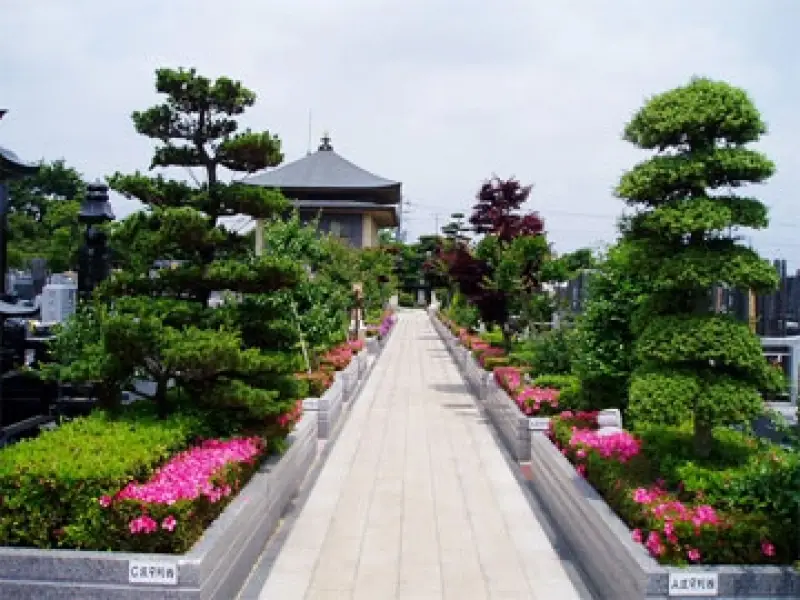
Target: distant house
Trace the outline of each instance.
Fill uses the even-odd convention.
[[[378,229],[398,227],[398,208],[401,198],[401,183],[380,177],[362,169],[342,157],[333,150],[330,138],[326,135],[322,139],[318,150],[300,159],[247,179],[242,183],[280,190],[298,210],[301,219],[307,222],[319,217],[319,227],[322,231],[339,236],[354,246],[364,248],[378,246]]]

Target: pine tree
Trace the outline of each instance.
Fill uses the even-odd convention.
[[[745,422],[761,412],[763,404],[760,391],[777,385],[776,375],[763,358],[760,342],[747,325],[715,310],[709,294],[714,284],[766,292],[777,286],[777,272],[754,251],[739,244],[734,232],[740,228],[764,228],[768,225],[767,210],[759,200],[733,193],[737,188],[766,181],[776,168],[765,155],[746,147],[767,132],[761,116],[746,93],[725,83],[696,77],[689,84],[654,97],[627,124],[623,138],[640,148],[657,151],[656,155],[639,164],[623,176],[615,193],[638,211],[623,224],[623,235],[629,246],[639,281],[645,282],[649,292],[634,322],[638,366],[631,379],[629,414],[636,420],[677,424],[691,418],[694,424],[696,452],[702,457],[710,453],[714,426]]]
[[[298,354],[243,341],[243,317],[260,318],[250,313],[213,308],[208,303],[213,291],[229,291],[235,301],[249,294],[265,294],[299,284],[306,276],[295,257],[273,253],[258,258],[244,245],[242,238],[225,230],[218,219],[238,213],[264,219],[283,212],[288,204],[278,192],[224,181],[222,169],[245,174],[278,164],[282,159],[278,137],[268,132],[239,131],[237,118],[255,103],[255,94],[238,82],[222,77],[213,81],[190,70],[159,69],[156,73],[156,91],[165,96],[164,103],[132,115],[137,132],[159,142],[150,167],[182,167],[200,170],[204,176],[193,184],[137,172],[131,175],[115,174],[109,180],[112,189],[143,202],[147,209],[130,217],[115,227],[112,242],[121,257],[120,268],[98,291],[98,295],[111,309],[95,311],[94,320],[102,313],[101,334],[93,339],[94,348],[77,354],[93,361],[88,369],[79,362],[63,366],[61,375],[69,379],[70,369],[84,378],[93,368],[102,379],[104,365],[114,365],[113,377],[121,382],[135,373],[156,381],[155,400],[163,416],[171,409],[167,385],[171,380],[197,404],[231,411],[250,419],[273,422],[278,415],[289,412],[302,392],[292,374],[301,368]],[[154,269],[157,260],[173,261],[174,268]],[[98,361],[97,356],[113,358]]]

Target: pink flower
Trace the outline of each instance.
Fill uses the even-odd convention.
[[[586,465],[584,464],[579,464],[576,468],[576,470],[580,476],[585,477],[586,475]]]
[[[574,448],[587,448],[597,451],[603,458],[616,460],[622,463],[626,462],[640,453],[641,442],[628,432],[624,431],[607,435],[602,435],[592,429],[581,429],[575,428],[569,443]]]
[[[122,500],[128,499],[148,503],[171,505],[181,500],[193,500],[203,495],[215,502],[225,495],[225,488],[219,489],[211,483],[215,475],[224,469],[228,464],[245,463],[251,464],[263,451],[263,442],[258,438],[236,438],[228,440],[208,440],[197,446],[177,455],[157,471],[149,481],[143,484],[131,482],[117,496]]]
[[[653,501],[654,495],[645,488],[637,488],[633,493],[633,501],[642,504],[648,504]]]
[[[581,459],[585,458],[587,455],[587,451],[581,448],[576,452],[576,456]]]
[[[687,558],[692,562],[699,562],[701,559],[701,554],[699,550],[695,548],[691,548],[687,553]]]
[[[129,525],[129,529],[132,534],[146,533],[147,534],[155,532],[158,528],[157,522],[148,515],[143,515],[130,521]]]
[[[763,555],[767,557],[773,557],[775,554],[775,548],[773,544],[767,540],[762,540],[761,545],[761,550]]]
[[[651,531],[646,541],[645,546],[652,555],[657,557],[663,555],[666,549],[662,543],[659,535],[656,531]]]
[[[643,537],[641,529],[637,528],[632,531],[632,540],[637,543],[641,543],[643,541]]]
[[[175,528],[177,524],[177,521],[173,515],[169,515],[162,521],[161,525],[162,529],[172,532]]]
[[[98,501],[101,507],[106,508],[108,508],[112,503],[112,499],[109,495],[104,495],[100,497]]]

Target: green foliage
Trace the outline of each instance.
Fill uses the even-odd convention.
[[[405,291],[401,291],[398,295],[398,302],[401,307],[412,307],[416,306],[416,299],[413,293]]]
[[[487,371],[492,372],[495,368],[500,367],[512,366],[513,359],[508,356],[491,356],[489,357],[484,357],[483,362],[483,368]]]
[[[446,316],[455,323],[463,327],[475,329],[478,326],[480,318],[478,311],[475,307],[470,304],[462,294],[456,293],[453,297],[451,302],[445,312]]]
[[[691,419],[693,414],[695,399],[700,395],[701,383],[692,371],[638,369],[635,373],[630,386],[626,418],[634,423],[661,423],[669,425],[679,425]]]
[[[577,318],[574,368],[576,375],[580,377],[588,405],[596,409],[624,406],[627,397],[629,377],[635,363],[633,345],[635,337],[632,331],[631,317],[640,306],[646,289],[645,282],[634,274],[629,265],[631,259],[629,246],[623,243],[612,248],[589,280],[587,297],[583,313]]]
[[[154,469],[176,452],[186,447],[192,438],[207,432],[202,420],[196,415],[176,414],[165,420],[159,420],[138,407],[126,415],[113,418],[102,412],[64,424],[56,430],[44,432],[36,438],[3,449],[0,469],[0,545],[41,547],[66,547],[104,550],[114,548],[114,541],[103,532],[105,525],[97,499],[102,495],[115,493],[133,478],[142,479],[149,477]]]
[[[573,410],[583,408],[584,403],[580,379],[573,375],[565,374],[543,374],[535,377],[531,384],[536,387],[556,389],[560,390],[559,399],[559,408],[563,410]]]
[[[781,546],[792,552],[800,541],[800,453],[782,450],[744,433],[724,428],[714,429],[714,441],[707,459],[698,461],[692,450],[692,430],[688,427],[644,426],[637,431],[643,441],[643,451],[670,487],[682,487],[686,493],[702,497],[705,502],[725,510],[743,513],[758,513],[769,516],[774,539],[785,539]]]
[[[51,344],[54,362],[42,366],[42,375],[46,378],[56,381],[89,382],[94,384],[100,407],[114,412],[119,406],[122,391],[131,384],[136,369],[125,354],[113,354],[108,351],[106,344],[111,331],[108,325],[112,316],[104,305],[97,303],[92,305],[84,305],[65,322],[57,327],[55,338]]]
[[[662,501],[682,505],[686,511],[701,506],[712,506],[721,524],[696,526],[691,520],[670,518],[671,525],[678,539],[698,549],[703,564],[788,564],[797,556],[799,500],[797,490],[800,463],[796,453],[782,451],[740,433],[721,428],[715,430],[708,457],[699,460],[692,448],[693,431],[687,427],[650,426],[637,430],[642,440],[642,452],[625,462],[605,458],[595,451],[590,451],[582,458],[578,457],[574,448],[570,446],[575,420],[555,419],[553,439],[573,463],[582,463],[587,479],[629,527],[643,532],[658,531],[664,539],[666,519],[655,515],[633,499],[636,491],[652,489],[658,481],[666,494]],[[668,553],[660,562],[670,564],[687,565],[686,548],[679,553]],[[762,542],[766,540],[774,545],[775,553],[771,558],[762,553]]]
[[[714,284],[766,292],[777,285],[776,271],[753,251],[737,245],[732,228],[767,226],[766,209],[756,199],[714,195],[721,188],[728,190],[769,179],[775,167],[767,157],[744,146],[757,140],[767,130],[758,112],[744,91],[709,79],[694,79],[687,85],[650,99],[625,127],[625,138],[641,148],[659,150],[658,154],[637,165],[621,178],[616,195],[640,210],[621,224],[624,238],[631,249],[630,276],[647,282],[647,297],[639,302],[631,329],[638,336],[636,359],[641,365],[631,384],[631,413],[641,420],[672,423],[690,409],[695,427],[695,448],[701,457],[708,454],[714,426],[748,421],[763,408],[759,392],[769,390],[777,381],[767,367],[758,341],[745,325],[714,314],[708,293]],[[674,395],[675,410],[669,408],[667,390]]]
[[[8,263],[10,267],[26,268],[31,258],[43,258],[47,260],[49,269],[57,272],[77,268],[78,249],[82,241],[82,229],[78,221],[79,204],[85,193],[85,187],[80,173],[65,164],[63,159],[43,164],[33,176],[11,181],[9,185],[10,199],[8,222]]]
[[[245,318],[264,319],[255,315],[249,298],[242,302],[243,309],[213,309],[208,301],[213,291],[229,291],[229,307],[245,294],[270,295],[292,287],[309,294],[301,253],[305,241],[295,228],[284,235],[281,250],[256,257],[243,244],[243,239],[221,228],[219,217],[241,213],[256,218],[270,217],[288,206],[278,192],[221,181],[219,168],[246,174],[278,163],[282,159],[279,140],[270,133],[239,132],[237,119],[255,102],[255,95],[240,84],[223,77],[212,81],[191,70],[159,69],[156,73],[156,91],[166,96],[163,104],[132,114],[136,131],[157,141],[151,167],[200,167],[206,179],[195,186],[157,176],[114,174],[108,181],[114,190],[143,202],[149,210],[135,214],[112,229],[112,245],[119,253],[119,269],[97,291],[98,302],[65,328],[58,341],[51,373],[62,379],[107,381],[110,396],[134,377],[148,377],[156,382],[155,401],[163,418],[171,408],[166,390],[171,380],[200,406],[212,404],[222,411],[240,410],[270,429],[279,415],[293,409],[298,388],[292,374],[299,366],[296,355],[264,344]],[[152,272],[157,259],[178,261],[176,267]],[[297,238],[295,248],[287,245],[293,234]]]
[[[543,333],[530,340],[518,343],[511,355],[513,360],[517,363],[530,368],[532,373],[541,374],[563,375],[571,373],[574,354],[575,333],[567,328],[561,328]]]

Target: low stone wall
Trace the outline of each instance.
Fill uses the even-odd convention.
[[[623,598],[633,600],[660,600],[678,596],[731,599],[765,599],[800,598],[800,575],[791,567],[753,566],[699,566],[684,569],[660,566],[642,546],[633,542],[630,531],[593,488],[575,470],[571,464],[545,436],[531,436],[531,469],[534,475],[531,487],[558,530],[558,534],[566,539],[596,592],[603,598]],[[709,593],[699,593],[701,584]],[[685,593],[693,587],[694,594]]]
[[[336,426],[342,414],[344,399],[344,383],[343,379],[337,376],[329,389],[319,398],[308,398],[304,400],[303,405],[304,411],[315,416],[318,421],[318,432],[319,438],[324,440],[329,438],[331,433]]]
[[[482,368],[470,351],[464,359],[463,374],[472,391],[481,401],[484,401],[487,390],[487,382],[491,375],[490,373]]]
[[[289,449],[282,455],[268,460],[190,551],[182,555],[148,554],[62,550],[46,550],[0,547],[0,597],[4,600],[62,600],[76,598],[83,600],[201,600],[234,598],[246,579],[289,502],[299,488],[317,455],[317,421],[314,415],[305,415],[287,440]]]
[[[380,352],[381,348],[380,341],[375,337],[367,338],[365,346],[369,354],[376,355]]]
[[[492,423],[499,433],[511,456],[518,461],[526,461],[530,460],[531,436],[531,422],[536,423],[540,419],[532,420],[521,412],[514,400],[501,388],[492,376],[486,380],[484,397],[482,403]]]
[[[342,380],[343,394],[343,401],[347,402],[351,400],[360,376],[360,362],[359,357],[363,352],[353,358],[346,368],[341,371],[336,373],[336,377]]]

